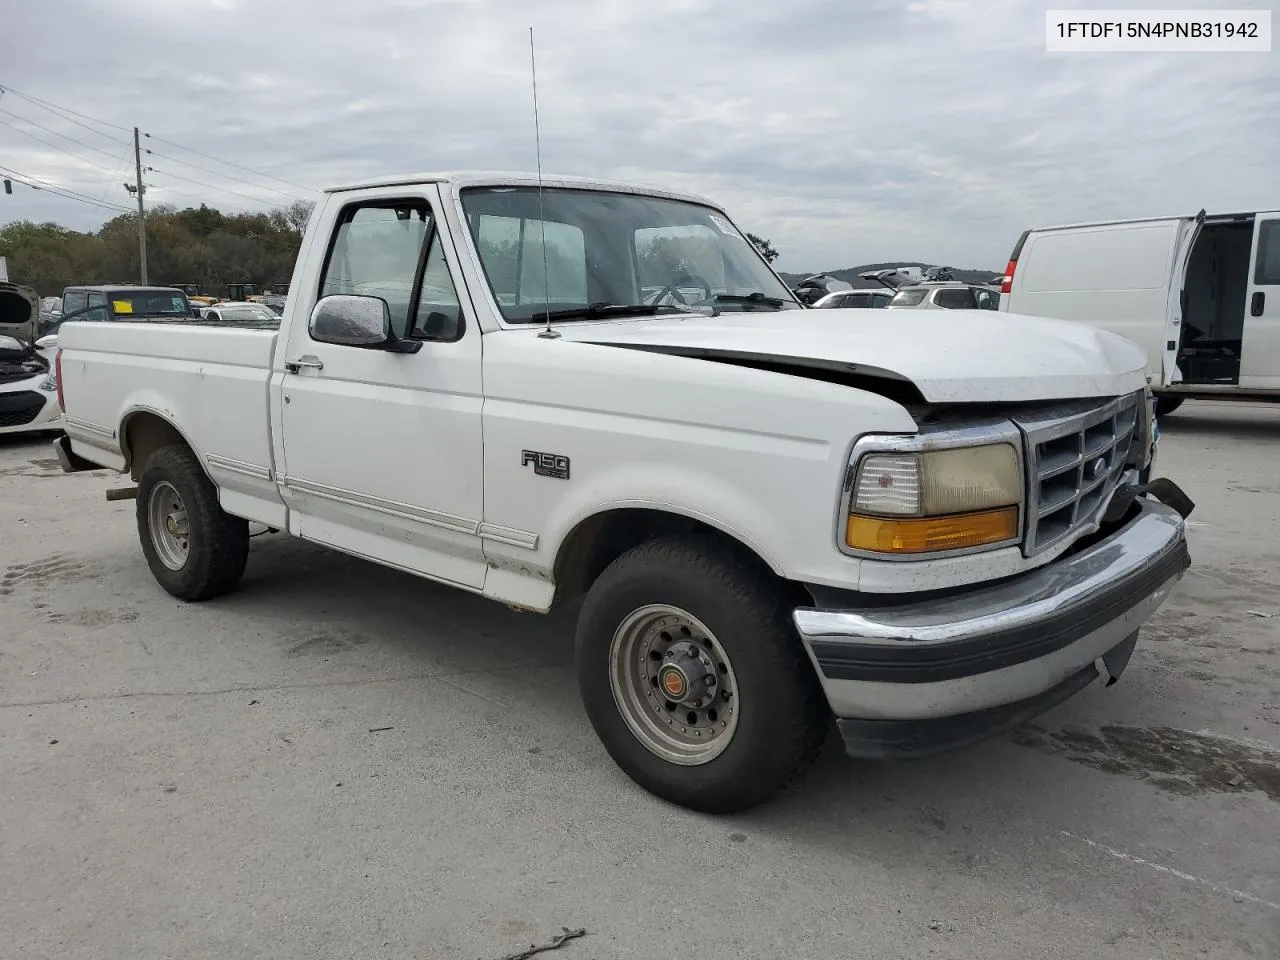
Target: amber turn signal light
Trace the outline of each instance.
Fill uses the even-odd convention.
[[[942,516],[900,519],[851,514],[847,522],[846,541],[849,547],[862,551],[893,554],[914,554],[947,551],[979,546],[1015,539],[1019,528],[1019,510],[1016,505],[1003,508]]]

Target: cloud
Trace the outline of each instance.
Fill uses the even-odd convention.
[[[1275,207],[1274,158],[1280,154],[1280,79],[1271,54],[1046,54],[1043,9],[1017,0],[797,1],[786,5],[749,5],[720,0],[594,0],[438,0],[319,5],[303,0],[52,0],[24,7],[21,21],[32,42],[9,45],[0,83],[124,127],[92,133],[14,95],[0,99],[1,108],[103,150],[101,154],[26,126],[80,156],[77,160],[0,124],[2,164],[109,203],[128,205],[132,125],[150,133],[150,200],[185,205],[203,200],[229,210],[284,204],[298,189],[183,150],[177,144],[295,183],[319,187],[397,171],[462,168],[532,169],[535,164],[527,28],[536,28],[544,170],[648,181],[710,196],[726,205],[742,227],[770,238],[782,253],[782,269],[823,269],[896,258],[998,268],[1026,226],[1073,220]],[[92,229],[112,212],[21,188],[0,199],[0,221],[25,217]]]

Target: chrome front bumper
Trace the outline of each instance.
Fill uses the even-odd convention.
[[[851,754],[863,756],[915,756],[969,742],[1008,728],[1072,695],[1099,675],[1098,663],[1105,657],[1119,666],[1108,671],[1114,678],[1122,670],[1141,624],[1161,605],[1190,563],[1183,516],[1163,503],[1144,497],[1134,500],[1133,516],[1115,533],[1077,553],[1009,581],[937,599],[855,610],[797,609],[792,617],[816,667]]]

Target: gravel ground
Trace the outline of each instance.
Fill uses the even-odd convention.
[[[45,440],[0,439],[0,917],[6,958],[501,958],[571,927],[589,931],[550,957],[609,958],[1217,958],[1280,957],[1280,407],[1189,403],[1163,423],[1160,472],[1179,481],[1198,504],[1191,526],[1193,569],[1145,634],[1120,685],[1092,688],[1014,735],[941,758],[894,766],[846,762],[832,737],[815,773],[773,805],[739,817],[713,819],[670,807],[637,790],[611,763],[584,720],[570,667],[572,610],[549,617],[524,614],[276,535],[256,539],[241,591],[205,605],[183,605],[158,589],[139,554],[132,502],[105,503],[103,490],[127,482],[108,474],[61,475]]]

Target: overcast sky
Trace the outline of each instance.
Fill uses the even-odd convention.
[[[1019,233],[1027,226],[1098,218],[1280,208],[1280,54],[1046,54],[1043,4],[1010,0],[792,0],[788,4],[714,0],[30,0],[8,8],[0,85],[170,142],[152,141],[150,201],[252,210],[287,202],[304,191],[177,148],[176,143],[296,184],[319,187],[389,172],[467,168],[532,170],[535,162],[529,77],[528,26],[537,38],[544,171],[639,180],[696,192],[724,203],[741,227],[773,239],[784,271],[828,269],[875,261],[915,259],[958,267],[1002,268]],[[109,203],[130,203],[120,183],[133,171],[127,132],[91,124],[100,135],[10,93],[0,105],[0,165]],[[0,223],[25,218],[92,230],[113,212],[16,186],[14,196],[0,195]],[[80,155],[85,163],[22,135],[15,126]],[[1136,2],[1094,4],[1078,1],[1053,7],[1161,6]],[[1199,8],[1271,5],[1197,0]],[[73,136],[95,151],[32,125]]]

